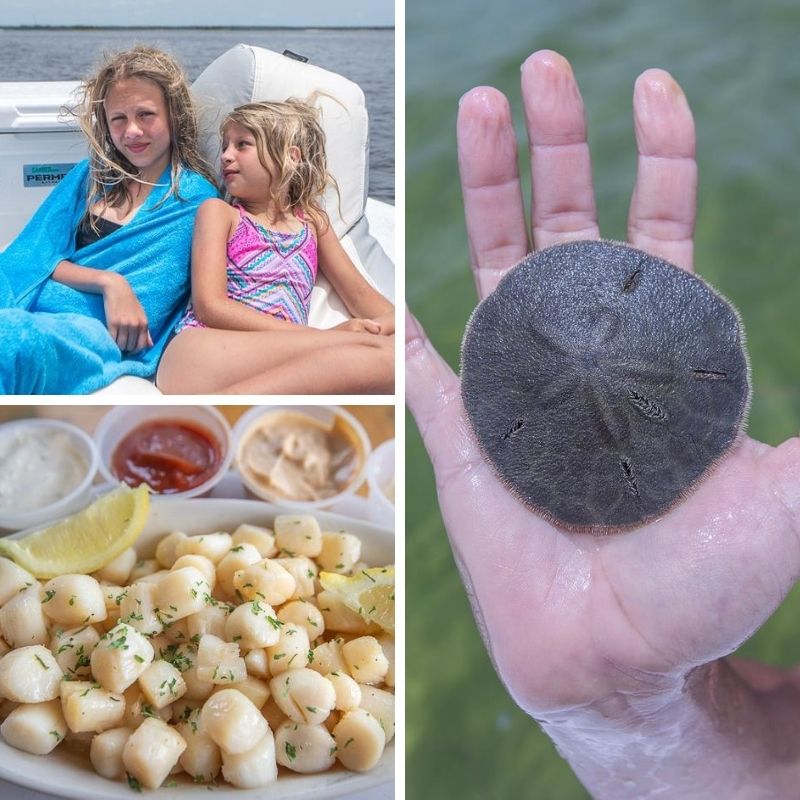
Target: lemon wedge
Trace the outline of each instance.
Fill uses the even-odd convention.
[[[59,522],[18,539],[0,538],[0,555],[8,557],[38,578],[49,578],[68,573],[88,574],[99,569],[132,545],[143,529],[149,510],[149,488],[144,483],[135,489],[123,485],[100,498],[83,510]]]
[[[395,587],[395,571],[393,566],[367,568],[350,577],[336,573],[320,572],[319,579],[322,587],[338,596],[344,604],[357,613],[367,622],[374,623],[387,632],[394,633]]]

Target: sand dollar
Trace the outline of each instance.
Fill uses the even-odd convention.
[[[749,369],[737,311],[703,280],[661,259],[620,243],[586,240],[555,246],[527,257],[504,277],[495,291],[478,305],[469,323],[462,346],[462,394],[469,420],[483,451],[502,480],[522,502],[566,528],[597,533],[634,526],[663,514],[691,489],[733,445],[744,422],[749,400]]]

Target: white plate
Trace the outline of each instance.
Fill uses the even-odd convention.
[[[60,747],[47,756],[37,756],[15,749],[0,740],[0,777],[17,784],[61,797],[83,800],[132,800],[137,796],[126,783],[109,781],[94,773],[86,757],[73,754]],[[394,775],[394,740],[375,768],[364,774],[348,772],[339,766],[327,772],[314,775],[302,775],[280,768],[278,781],[264,788],[249,790],[237,789],[221,783],[210,793],[204,785],[180,785],[181,776],[176,776],[180,786],[159,789],[155,795],[161,800],[203,800],[207,798],[224,798],[228,800],[253,800],[293,798],[331,798],[368,789],[392,780]],[[273,505],[258,501],[215,499],[190,499],[186,500],[165,500],[152,504],[148,521],[136,547],[140,557],[151,557],[159,538],[175,529],[189,534],[199,534],[222,530],[232,531],[240,522],[270,526],[277,513],[287,513]],[[324,530],[347,530],[363,539],[362,557],[368,564],[381,565],[394,562],[394,538],[392,532],[366,522],[323,512],[313,512]],[[154,794],[143,789],[143,795]]]

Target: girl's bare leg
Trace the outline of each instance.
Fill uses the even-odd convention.
[[[394,371],[394,338],[332,330],[322,331],[310,329],[259,332],[218,330],[209,328],[195,328],[182,331],[169,344],[159,366],[157,384],[164,393],[216,393],[233,391],[259,393],[381,393],[392,391]],[[280,367],[286,368],[267,378],[267,374]],[[247,386],[265,386],[261,390]]]
[[[393,347],[369,347],[348,344],[311,351],[290,361],[286,361],[256,376],[218,390],[221,394],[389,394],[394,392]],[[388,344],[393,344],[393,337],[381,337]]]

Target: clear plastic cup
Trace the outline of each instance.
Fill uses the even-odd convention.
[[[117,447],[125,436],[143,423],[159,420],[187,421],[203,428],[216,439],[220,447],[221,459],[214,474],[201,484],[191,489],[163,494],[153,493],[153,498],[189,498],[206,494],[223,478],[230,467],[234,452],[232,445],[232,430],[225,417],[213,406],[117,406],[109,411],[100,421],[95,431],[94,438],[99,451],[100,473],[105,480],[113,484],[119,483],[120,479],[114,475],[112,468],[112,457]]]
[[[43,419],[25,419],[2,424],[1,428],[5,431],[12,430],[23,435],[26,430],[39,432],[49,430],[66,433],[71,443],[84,458],[86,463],[86,471],[79,484],[57,500],[35,510],[20,512],[0,512],[0,528],[8,531],[25,529],[56,520],[84,508],[92,500],[92,484],[98,471],[99,455],[97,448],[89,435],[75,425],[57,420]]]
[[[257,406],[244,414],[235,425],[233,431],[236,455],[234,464],[242,482],[251,495],[284,507],[296,510],[307,510],[327,508],[356,492],[366,479],[367,464],[371,451],[371,445],[365,429],[354,416],[339,406]],[[288,412],[308,417],[312,426],[316,420],[326,426],[332,426],[335,417],[339,418],[341,424],[346,427],[355,445],[357,462],[357,467],[352,478],[341,491],[329,497],[316,500],[300,500],[289,498],[272,490],[257,480],[242,461],[242,449],[249,439],[263,423],[266,415],[277,415]]]
[[[367,464],[367,482],[369,489],[368,503],[369,507],[369,516],[372,521],[387,527],[394,527],[395,504],[394,499],[395,459],[395,439],[384,442],[373,451]]]

